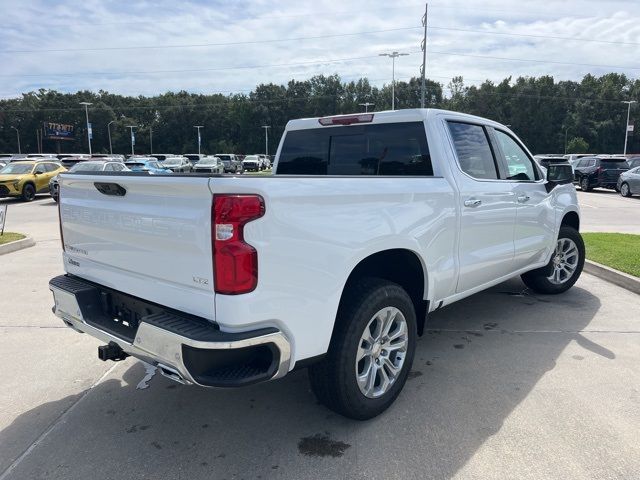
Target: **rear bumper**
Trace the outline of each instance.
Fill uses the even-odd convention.
[[[167,309],[73,276],[63,275],[52,279],[48,285],[54,296],[55,305],[52,310],[68,326],[81,333],[86,333],[107,343],[115,343],[126,353],[158,367],[165,376],[186,384],[195,384],[207,387],[237,387],[278,378],[288,373],[291,353],[290,343],[284,334],[275,328],[263,328],[249,332],[233,333],[221,332],[217,326],[206,320]],[[147,313],[139,315],[140,311]]]

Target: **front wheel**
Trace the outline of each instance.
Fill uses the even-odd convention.
[[[35,187],[32,184],[28,183],[24,185],[22,192],[22,199],[27,202],[33,201],[35,199],[36,193]]]
[[[628,183],[625,182],[624,184],[623,182],[620,188],[620,194],[625,197],[631,197],[632,195]]]
[[[526,273],[521,277],[526,286],[539,293],[546,294],[556,294],[565,292],[575,284],[583,269],[585,258],[585,249],[583,240],[579,232],[570,226],[561,226],[555,249],[549,262],[546,266]]]
[[[417,334],[416,317],[412,301],[404,289],[397,284],[374,278],[365,278],[355,287],[346,292],[338,313],[332,339],[327,355],[321,362],[310,367],[309,374],[312,389],[321,403],[345,417],[360,420],[370,419],[382,413],[393,403],[403,388],[412,365]]]

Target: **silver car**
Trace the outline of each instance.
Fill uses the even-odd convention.
[[[225,168],[220,158],[213,156],[206,156],[194,164],[193,171],[197,173],[206,173],[223,174]]]
[[[640,166],[636,167],[621,173],[618,179],[617,185],[617,189],[623,197],[630,197],[634,194],[640,194]]]
[[[169,157],[161,163],[162,167],[169,169],[174,172],[179,173],[186,173],[192,171],[192,166],[191,162],[187,158],[180,156],[175,156],[173,157]]]

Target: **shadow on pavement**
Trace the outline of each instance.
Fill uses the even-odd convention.
[[[425,336],[419,341],[412,373],[403,393],[388,412],[366,423],[347,420],[318,405],[309,389],[306,371],[297,371],[280,381],[234,390],[209,390],[178,385],[157,374],[143,391],[135,388],[145,374],[144,365],[131,359],[117,368],[112,376],[95,387],[7,477],[13,479],[36,478],[85,479],[92,478],[296,478],[448,478],[454,475],[492,435],[500,430],[505,419],[526,398],[543,375],[553,369],[560,354],[574,340],[590,352],[612,360],[616,354],[584,338],[579,332],[588,325],[600,307],[600,300],[578,286],[561,296],[540,296],[529,294],[519,280],[512,280],[432,314]],[[0,447],[24,438],[33,419],[47,410],[70,404],[71,396],[24,413],[0,433]]]

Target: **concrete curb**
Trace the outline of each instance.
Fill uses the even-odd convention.
[[[584,271],[623,288],[640,295],[640,279],[622,272],[592,261],[586,259],[584,266]]]
[[[6,254],[23,249],[34,246],[36,242],[32,237],[26,237],[23,239],[19,240],[8,243],[0,246],[0,255]]]

